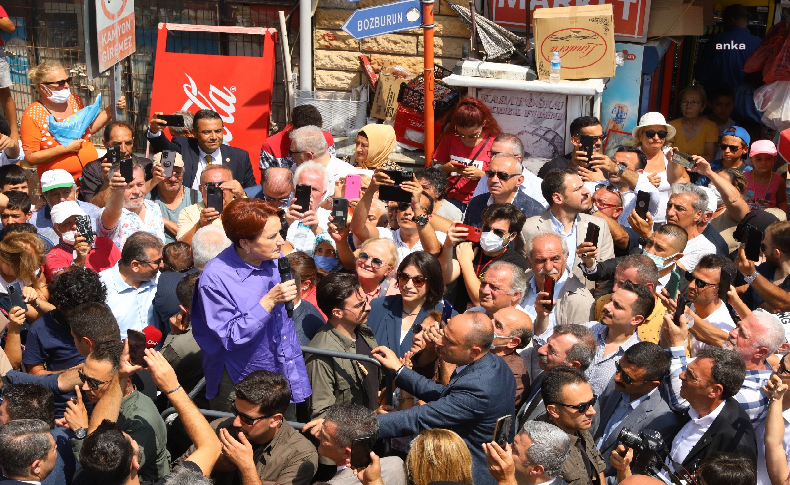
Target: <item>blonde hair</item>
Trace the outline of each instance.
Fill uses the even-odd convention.
[[[397,248],[395,244],[392,240],[384,238],[373,238],[365,240],[361,245],[357,254],[365,249],[369,244],[380,242],[384,243],[389,251],[390,256],[390,260],[391,270],[393,270],[398,266],[399,262],[399,258]]]
[[[5,236],[0,243],[0,260],[4,261],[12,268],[15,273],[17,278],[26,285],[30,285],[37,289],[39,287],[37,273],[43,263],[44,255],[44,245],[37,235],[26,233],[12,233]]]
[[[406,460],[407,471],[410,482],[415,485],[427,485],[432,482],[439,481],[449,481],[469,484],[473,484],[471,454],[466,444],[459,435],[452,431],[443,429],[424,430],[412,443],[411,448]]]
[[[36,66],[28,70],[28,77],[32,84],[38,85],[42,83],[44,77],[49,73],[58,70],[66,70],[63,65],[56,61],[47,60]]]

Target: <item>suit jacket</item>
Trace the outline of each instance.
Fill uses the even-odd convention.
[[[616,471],[609,462],[609,457],[617,446],[619,434],[624,427],[636,433],[642,430],[651,430],[658,431],[666,443],[670,443],[674,436],[684,424],[684,417],[680,414],[673,411],[665,398],[663,385],[657,389],[635,409],[630,410],[623,421],[617,425],[603,442],[599,449],[606,465],[605,476],[616,476]],[[622,398],[629,399],[614,388],[614,382],[611,382],[602,395],[600,399],[601,406],[600,419],[601,424],[593,435],[596,443],[604,434],[607,425]]]
[[[578,216],[576,231],[576,243],[573,247],[569,244],[568,251],[575,253],[576,247],[584,241],[586,235],[587,227],[590,223],[596,224],[600,227],[598,246],[598,255],[595,260],[599,263],[614,258],[614,246],[612,237],[607,224],[604,220],[581,212]],[[553,226],[550,213],[550,208],[541,215],[530,217],[525,223],[521,232],[524,241],[528,241],[534,236],[541,233],[553,232]],[[572,269],[572,274],[576,276],[579,280],[583,282],[587,281],[587,288],[592,289],[595,285],[589,281],[576,263]]]
[[[757,448],[754,430],[749,417],[738,402],[734,398],[730,398],[725,401],[724,407],[706,432],[690,451],[682,464],[691,474],[695,473],[700,462],[716,451],[738,452],[745,455],[753,461],[757,461]]]
[[[408,409],[378,416],[381,429],[379,436],[383,438],[415,435],[425,429],[441,428],[453,430],[467,443],[473,459],[474,485],[494,485],[495,481],[488,470],[482,444],[492,440],[497,419],[503,416],[513,414],[516,387],[512,372],[502,358],[487,352],[483,357],[465,367],[452,378],[447,386],[443,386],[423,377],[410,369],[403,368],[397,378],[396,385],[427,403]],[[510,434],[510,443],[514,435],[512,427]]]
[[[183,186],[192,187],[194,182],[198,166],[200,149],[196,139],[185,137],[174,137],[171,142],[163,132],[158,136],[148,138],[152,155],[169,149],[181,153],[184,163]],[[222,163],[231,169],[234,179],[240,182],[243,187],[250,187],[256,184],[248,152],[240,149],[223,144],[220,148],[223,159]]]
[[[398,295],[391,295],[371,300],[371,308],[368,318],[367,323],[373,332],[378,345],[389,347],[401,358],[412,347],[413,327],[409,329],[401,343],[402,297]],[[440,302],[431,308],[423,306],[414,321],[415,325],[419,325],[431,311],[442,311],[444,302]]]

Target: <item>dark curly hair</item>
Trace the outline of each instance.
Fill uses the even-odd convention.
[[[103,303],[106,299],[107,289],[97,273],[89,269],[77,266],[73,266],[67,270],[56,275],[49,286],[50,296],[49,300],[58,310],[67,312],[85,303],[94,302]]]

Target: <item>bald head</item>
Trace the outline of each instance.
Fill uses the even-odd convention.
[[[632,475],[621,482],[620,481],[620,485],[662,485],[665,483],[660,480],[646,475]]]
[[[281,207],[286,204],[293,189],[293,173],[290,169],[282,167],[272,167],[263,171],[262,180],[262,190],[266,200],[271,201],[278,201]]]
[[[507,307],[497,311],[493,317],[493,324],[497,335],[503,337],[507,336],[510,337],[518,338],[519,342],[516,348],[523,348],[529,343],[533,335],[533,323],[529,315],[514,307]]]
[[[491,319],[483,313],[470,312],[465,314],[457,315],[449,320],[444,329],[443,335],[437,342],[437,348],[442,359],[447,362],[458,365],[467,365],[481,358],[490,350],[494,335],[494,329]]]

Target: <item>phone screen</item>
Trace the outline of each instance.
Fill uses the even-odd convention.
[[[351,444],[351,450],[350,465],[352,469],[363,469],[368,467],[371,462],[370,453],[372,450],[372,437],[368,436],[362,438],[354,439]]]
[[[147,340],[145,334],[142,332],[134,330],[128,330],[127,333],[130,360],[133,365],[139,365],[145,367],[146,365],[144,358],[144,351],[147,345]]]

